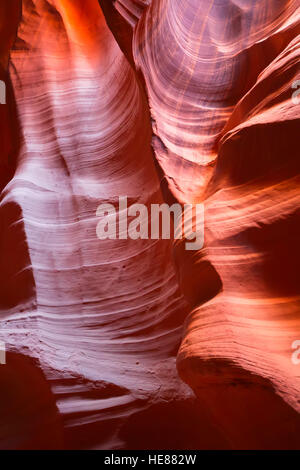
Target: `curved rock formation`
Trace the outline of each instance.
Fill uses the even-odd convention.
[[[237,105],[228,122],[221,138],[215,174],[206,195],[206,224],[207,244],[201,255],[200,263],[210,261],[220,276],[223,288],[221,293],[191,313],[186,324],[186,333],[179,354],[178,363],[181,375],[203,400],[208,399],[214,414],[235,442],[242,447],[251,445],[256,448],[270,446],[272,435],[272,446],[298,446],[298,439],[294,429],[299,429],[299,398],[300,380],[298,368],[291,360],[293,342],[299,335],[299,294],[298,271],[300,256],[298,244],[299,234],[299,163],[296,157],[297,153],[296,136],[299,129],[299,107],[291,103],[291,90],[299,69],[299,38],[290,43],[259,77],[255,85]],[[252,421],[251,416],[259,411],[260,416]],[[207,393],[207,387],[214,389],[213,395]]]
[[[16,388],[15,396],[5,396],[0,405],[8,409],[0,429],[0,448],[63,448],[96,449],[139,448],[299,448],[299,366],[292,362],[292,343],[300,338],[299,288],[297,280],[299,219],[297,141],[300,107],[292,101],[293,85],[299,77],[299,0],[233,0],[213,1],[185,0],[23,0],[22,18],[13,47],[20,2],[11,3],[11,11],[15,16],[12,28],[0,27],[7,48],[0,55],[5,69],[10,49],[10,78],[12,86],[7,107],[0,109],[6,144],[1,166],[1,269],[0,338],[7,347],[7,364],[0,367],[0,381]],[[158,204],[168,201],[205,204],[205,247],[197,252],[187,252],[181,240],[99,240],[96,235],[97,208],[102,202],[117,205],[119,196],[127,196],[129,203]],[[28,378],[22,397],[23,368]],[[27,406],[33,389],[34,405]],[[163,430],[157,440],[157,425]],[[9,12],[0,10],[1,19]]]

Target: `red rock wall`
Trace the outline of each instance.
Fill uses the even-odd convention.
[[[299,1],[281,1],[117,0],[23,0],[22,16],[15,39],[20,2],[1,12],[0,32],[7,47],[0,51],[4,75],[10,50],[9,78],[12,84],[7,105],[0,108],[5,145],[1,165],[1,271],[1,339],[7,346],[7,364],[0,366],[0,380],[4,391],[1,406],[7,410],[0,432],[0,448],[71,448],[80,449],[157,448],[176,449],[263,448],[299,448],[299,366],[291,362],[293,341],[300,339],[298,268],[299,264],[298,161],[299,105],[292,100],[292,85],[299,77]],[[205,247],[198,252],[186,252],[183,242],[168,240],[98,240],[96,236],[96,210],[101,202],[115,203],[125,194],[131,202],[147,204],[178,200],[182,203],[205,203]],[[8,388],[16,390],[12,396],[5,392]],[[8,14],[13,20],[7,29]]]

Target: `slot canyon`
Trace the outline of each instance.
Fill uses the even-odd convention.
[[[0,449],[102,450],[107,449],[300,449],[300,248],[299,192],[300,70],[300,0],[5,0],[0,3],[0,79],[5,85],[5,101],[0,106],[0,227],[0,341],[5,347],[5,364],[0,364]],[[99,204],[115,204],[125,195],[129,205],[204,204],[204,245],[200,250],[187,251],[184,238],[137,239],[96,237]]]

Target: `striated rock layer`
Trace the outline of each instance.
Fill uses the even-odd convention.
[[[294,82],[299,78],[299,1],[241,0],[206,1],[192,0],[23,0],[22,17],[15,40],[21,2],[11,2],[11,7],[1,7],[0,33],[7,47],[0,50],[2,73],[8,84],[7,105],[1,105],[1,132],[5,143],[1,160],[1,270],[0,299],[1,339],[7,346],[7,365],[0,365],[1,403],[0,448],[47,448],[112,449],[121,448],[211,449],[228,448],[299,448],[300,414],[300,365],[292,362],[292,343],[300,338],[298,263],[299,259],[299,170],[297,141],[300,109],[298,102],[292,99]],[[180,240],[98,240],[96,211],[100,203],[118,203],[119,196],[127,196],[130,203],[152,204],[173,201],[205,204],[205,247],[198,252],[188,252]],[[9,79],[6,73],[10,51]]]

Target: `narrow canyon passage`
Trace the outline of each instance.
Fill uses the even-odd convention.
[[[8,107],[0,110],[4,141],[1,178],[0,220],[1,226],[1,338],[6,343],[8,364],[0,370],[0,383],[5,397],[0,412],[4,417],[0,430],[0,448],[140,449],[299,448],[299,368],[291,360],[293,342],[300,338],[298,263],[299,259],[299,170],[297,142],[300,108],[292,102],[293,85],[299,76],[299,1],[291,1],[116,0],[22,0],[22,17],[17,28],[21,1],[0,15],[12,15],[11,30],[0,28],[8,47],[1,52],[1,77],[9,72]],[[186,252],[182,240],[97,239],[98,205],[115,204],[125,195],[130,204],[162,204],[169,198],[184,204],[205,204],[205,246],[200,251]]]
[[[151,445],[154,432],[134,427],[134,416],[151,406],[153,415],[165,414],[166,429],[171,428],[169,414],[178,407],[179,415],[185,413],[201,415],[202,411],[194,408],[193,394],[177,375],[175,360],[180,341],[183,320],[187,307],[179,291],[172,255],[172,242],[168,240],[98,240],[96,236],[96,209],[101,202],[116,202],[119,196],[126,195],[130,201],[150,204],[163,202],[152,154],[150,118],[144,93],[134,73],[107,27],[97,1],[86,2],[83,8],[73,2],[25,2],[23,6],[23,16],[11,56],[10,70],[20,124],[20,147],[15,174],[3,191],[1,205],[7,252],[13,250],[15,240],[27,253],[6,280],[5,292],[12,292],[4,310],[2,329],[9,334],[10,349],[37,359],[51,389],[61,420],[57,420],[62,447],[121,447],[138,435],[142,445]],[[18,288],[27,293],[15,301],[15,280],[19,277]],[[27,418],[31,420],[42,406],[38,400]],[[3,434],[4,445],[14,445],[12,436]],[[31,443],[30,437],[26,436],[17,443],[25,447]],[[3,268],[7,271],[12,263],[9,257]],[[168,401],[172,401],[169,408],[159,408]],[[124,434],[122,428],[125,424],[131,431]],[[198,431],[190,430],[189,435],[195,434],[199,441]],[[42,419],[55,419],[51,415]]]

